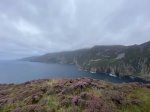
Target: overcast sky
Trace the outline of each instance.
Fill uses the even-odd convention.
[[[36,55],[40,55],[45,53],[62,51],[67,50],[73,50],[83,48],[91,47],[95,45],[110,45],[119,44],[123,45],[140,44],[150,40],[150,0],[0,0],[0,59],[13,59]]]

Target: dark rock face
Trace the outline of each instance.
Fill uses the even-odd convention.
[[[50,79],[36,80],[25,83],[13,85],[1,85],[0,83],[0,112],[121,112],[127,110],[125,111],[130,111],[130,108],[135,107],[141,111],[145,110],[146,112],[150,111],[149,105],[150,95],[150,84],[134,83],[130,83],[114,84],[107,82],[99,80],[87,78],[78,78],[76,79],[59,79],[55,80]]]

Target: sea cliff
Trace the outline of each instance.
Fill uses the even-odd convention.
[[[49,53],[41,56],[37,56],[25,58],[21,60],[37,62],[52,63],[58,63],[71,64],[75,64],[79,66],[81,68],[79,69],[88,70],[92,72],[108,73],[121,76],[126,76],[124,75],[135,77],[139,77],[145,80],[150,80],[150,42],[147,42],[139,45],[125,46],[120,45],[106,46],[97,46],[87,49],[83,49],[74,51],[70,51],[53,53]]]

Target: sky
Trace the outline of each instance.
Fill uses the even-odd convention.
[[[0,0],[0,59],[14,59],[26,57],[30,56],[41,55],[46,53],[63,51],[74,50],[84,48],[88,48],[97,45],[125,45],[140,44],[150,40],[150,0]]]

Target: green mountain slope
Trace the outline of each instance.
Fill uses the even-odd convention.
[[[41,56],[31,57],[25,58],[21,60],[38,62],[51,63],[57,63],[74,64],[79,65],[81,69],[88,70],[94,72],[107,73],[116,74],[121,76],[126,75],[135,77],[139,77],[148,80],[150,80],[150,42],[147,42],[140,45],[124,46],[120,45],[106,46],[96,46],[89,49],[84,49],[73,51],[62,52],[54,53],[49,53]]]

